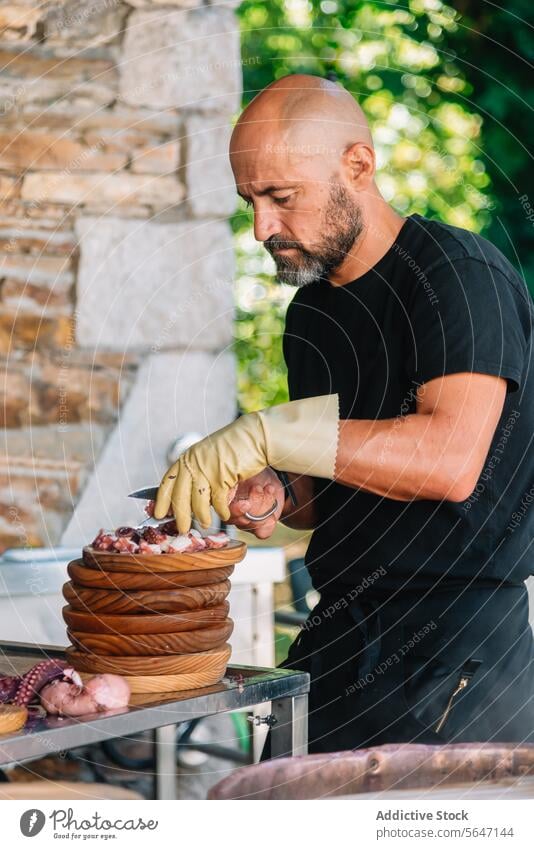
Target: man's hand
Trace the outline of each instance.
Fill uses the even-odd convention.
[[[308,474],[333,479],[338,435],[339,403],[337,394],[302,399],[244,415],[190,447],[166,472],[159,487],[153,515],[157,520],[165,517],[171,505],[180,534],[189,532],[193,514],[202,526],[207,527],[211,524],[210,506],[214,507],[221,519],[228,522],[231,515],[227,505],[232,499],[234,486],[258,475],[268,466],[300,474]]]
[[[271,536],[281,515],[284,505],[285,496],[284,489],[277,475],[271,469],[267,468],[248,480],[240,482],[233,500],[229,505],[230,513],[229,523],[233,524],[238,528],[252,533],[259,539],[265,539]],[[278,503],[277,511],[262,522],[255,522],[247,519],[244,513],[248,512],[253,515],[260,515],[268,511],[272,506],[275,499]]]

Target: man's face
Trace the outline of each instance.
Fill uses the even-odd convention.
[[[362,211],[354,195],[343,183],[340,177],[332,174],[332,162],[327,162],[324,156],[312,156],[296,159],[291,149],[280,146],[248,141],[242,144],[243,153],[230,154],[238,192],[254,209],[254,231],[256,239],[262,242],[275,261],[278,280],[300,288],[320,278],[327,279],[329,274],[342,265],[364,227]]]
[[[329,274],[341,265],[363,229],[362,213],[359,206],[345,187],[332,178],[327,202],[318,216],[317,227],[317,237],[310,247],[306,247],[297,240],[285,238],[282,233],[269,237],[264,243],[265,248],[272,255],[276,265],[278,281],[298,287],[302,287],[320,278],[327,279]]]

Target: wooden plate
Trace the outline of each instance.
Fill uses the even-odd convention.
[[[67,629],[67,635],[69,639],[79,650],[101,656],[160,656],[199,652],[221,647],[229,638],[233,630],[233,621],[229,618],[212,627],[197,630],[163,634],[144,634],[124,636],[105,634],[97,634]]]
[[[225,668],[221,672],[212,670],[186,674],[145,676],[124,676],[129,685],[132,694],[146,694],[176,692],[188,690],[193,690],[218,683],[224,676]],[[81,680],[88,680],[92,674],[80,672]]]
[[[12,733],[22,728],[25,724],[28,718],[28,711],[26,707],[8,704],[4,704],[0,706],[0,734]]]
[[[159,613],[155,614],[102,614],[85,611],[74,610],[70,605],[63,607],[62,611],[64,620],[69,627],[75,630],[104,634],[126,635],[133,634],[154,634],[173,633],[190,630],[197,630],[227,619],[230,604],[225,600],[222,604],[209,608],[190,611],[174,614]]]
[[[105,572],[99,567],[85,565],[82,559],[69,562],[67,569],[68,573],[73,582],[81,586],[99,588],[141,590],[164,590],[182,587],[194,587],[208,585],[226,580],[233,572],[234,566],[230,565],[203,570],[176,572],[159,573],[148,570],[141,572]]]
[[[85,546],[82,553],[84,565],[97,567],[109,572],[115,571],[126,572],[143,572],[147,571],[160,573],[204,570],[238,563],[246,556],[246,544],[232,539],[226,547],[193,553],[167,554],[142,554],[112,553],[94,550],[91,546]]]
[[[231,646],[226,643],[220,648],[198,653],[171,655],[163,657],[155,656],[131,656],[119,657],[101,656],[85,653],[72,648],[66,649],[66,655],[69,661],[77,671],[96,674],[101,673],[110,673],[120,675],[160,675],[218,671],[220,675],[224,674],[231,652]]]
[[[187,589],[147,590],[127,592],[85,588],[69,582],[63,585],[63,597],[73,609],[99,613],[142,613],[146,614],[156,612],[175,613],[220,605],[226,598],[230,590],[230,581],[225,581],[214,585]]]

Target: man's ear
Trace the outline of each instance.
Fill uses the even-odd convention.
[[[361,189],[365,187],[373,181],[376,169],[376,162],[374,149],[370,145],[363,142],[356,142],[344,151],[342,158],[343,164],[347,171],[350,180],[355,189]]]

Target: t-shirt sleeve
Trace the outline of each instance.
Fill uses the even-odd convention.
[[[292,319],[292,304],[290,303],[286,311],[284,331],[282,338],[282,349],[284,361],[287,369],[289,366],[289,362],[291,349]]]
[[[418,384],[450,374],[462,372],[477,372],[503,377],[508,381],[508,391],[516,391],[522,382],[527,348],[527,329],[528,305],[524,297],[501,270],[477,259],[468,257],[436,265],[419,274],[409,311],[409,324],[412,335],[408,368],[412,380]]]

